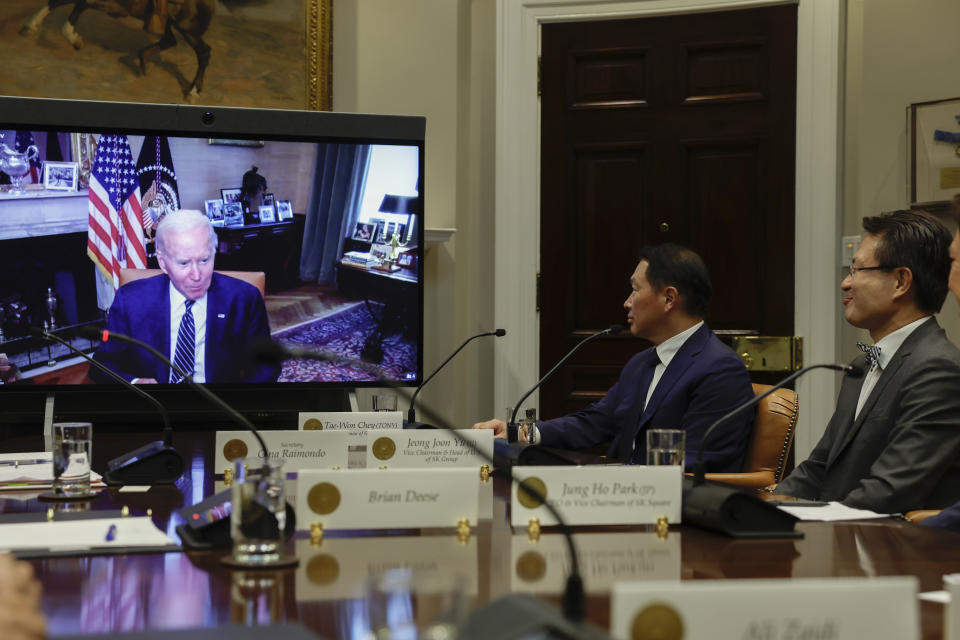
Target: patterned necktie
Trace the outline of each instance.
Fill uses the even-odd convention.
[[[876,345],[868,345],[861,342],[857,342],[857,346],[861,351],[865,353],[866,359],[869,366],[868,369],[870,370],[879,365],[879,356],[882,349]]]
[[[195,300],[185,300],[186,308],[179,327],[173,363],[181,370],[192,377],[195,365],[195,324],[192,310]],[[170,375],[170,383],[174,384],[183,382],[183,378],[172,369]]]

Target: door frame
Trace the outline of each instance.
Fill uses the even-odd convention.
[[[535,307],[537,274],[540,262],[540,110],[536,87],[542,23],[647,17],[694,12],[755,8],[783,4],[798,4],[795,236],[795,334],[804,337],[805,363],[834,362],[839,356],[840,314],[837,277],[839,258],[840,214],[841,94],[844,0],[498,0],[497,13],[494,292],[494,322],[508,331],[495,345],[493,416],[501,416],[539,377],[539,318]],[[801,407],[794,446],[798,461],[806,458],[822,434],[832,413],[838,380],[822,373],[798,380],[797,388]],[[538,395],[527,402],[538,403]]]

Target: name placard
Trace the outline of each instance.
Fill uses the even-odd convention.
[[[944,608],[944,636],[945,640],[960,640],[960,574],[948,574],[943,577],[944,588],[950,596],[950,602]]]
[[[568,525],[655,524],[660,517],[666,517],[671,524],[680,523],[682,469],[678,466],[612,466],[552,466],[514,467],[513,474],[515,478],[528,480],[561,514]],[[533,496],[521,491],[515,482],[511,489],[511,525],[526,526],[532,518],[537,517],[541,525],[556,524],[556,520],[545,506]]]
[[[861,640],[865,638],[895,638],[909,640],[919,638],[918,605],[916,599],[917,579],[911,575],[895,577],[761,580],[699,580],[676,583],[619,583],[614,585],[611,597],[611,635],[622,639],[645,638],[650,627],[659,628],[662,637],[683,638],[724,638],[778,640],[797,638],[815,638],[819,640]]]
[[[299,430],[345,430],[364,434],[370,430],[399,430],[403,428],[403,414],[399,411],[392,411],[388,412],[299,412],[298,417]]]
[[[466,518],[472,528],[478,521],[478,470],[474,468],[459,469],[359,469],[344,471],[303,470],[298,474],[297,503],[297,529],[307,529],[317,521],[326,529],[362,529],[456,527],[460,519]]]
[[[348,447],[361,441],[363,437],[344,431],[306,431],[280,430],[278,431],[263,431],[259,433],[268,447],[271,458],[285,459],[285,471],[292,472],[307,469],[327,469],[337,466],[348,468]],[[216,436],[216,464],[214,468],[221,474],[225,468],[232,468],[232,459],[243,457],[255,457],[262,458],[263,453],[255,436],[250,431],[217,431]],[[365,459],[356,462],[357,466],[365,463]]]
[[[320,546],[313,546],[309,539],[296,540],[296,555],[300,562],[296,574],[296,594],[299,601],[352,599],[366,596],[365,586],[370,578],[376,578],[393,569],[409,569],[409,586],[416,595],[448,595],[456,588],[462,589],[463,595],[476,596],[478,576],[477,535],[472,535],[461,543],[453,533],[439,535],[344,538],[325,538]]]
[[[493,431],[468,429],[454,430],[426,429],[416,429],[393,433],[367,433],[367,469],[385,465],[390,468],[424,468],[469,467],[476,469],[489,462],[493,455]],[[470,442],[485,455],[480,455],[463,441]]]
[[[655,533],[624,532],[579,534],[575,536],[580,570],[586,592],[590,594],[608,594],[615,582],[648,580],[681,580],[681,538],[679,533],[672,532],[662,539]],[[543,534],[533,543],[526,532],[512,536],[511,544],[511,592],[543,594],[563,594],[571,564],[569,552],[564,536],[558,534]]]

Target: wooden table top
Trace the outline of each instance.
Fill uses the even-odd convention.
[[[488,486],[492,499],[492,518],[476,524],[464,544],[452,529],[348,532],[327,532],[321,545],[313,545],[304,531],[287,543],[286,551],[299,557],[298,567],[271,571],[232,571],[218,561],[227,551],[31,559],[44,586],[44,610],[49,620],[49,634],[108,633],[146,629],[208,627],[234,622],[251,625],[296,620],[324,638],[355,638],[371,610],[369,578],[391,568],[414,566],[416,587],[407,603],[420,617],[440,608],[451,576],[462,576],[461,590],[471,608],[511,592],[527,592],[557,604],[568,561],[561,536],[548,528],[534,544],[523,530],[512,530],[506,517],[509,492],[505,481],[498,479]],[[673,527],[664,539],[650,527],[575,528],[586,589],[588,620],[606,629],[609,623],[609,588],[613,581],[651,579],[717,579],[916,575],[921,592],[941,589],[943,574],[960,572],[960,535],[891,519],[832,524],[809,522],[798,524],[806,536],[800,540],[737,541],[690,527]],[[90,510],[129,508],[133,515],[143,515],[148,507],[157,526],[174,537],[180,508],[192,505],[223,487],[213,477],[213,433],[179,435],[176,444],[187,459],[187,471],[175,486],[156,486],[146,493],[121,493],[108,488],[88,504]],[[94,470],[103,470],[106,460],[150,439],[149,435],[102,434],[94,440]],[[920,611],[924,640],[942,639],[943,605],[922,602]],[[0,494],[0,512],[46,511],[49,503]],[[0,450],[40,450],[40,444],[4,442]]]

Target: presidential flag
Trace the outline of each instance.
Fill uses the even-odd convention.
[[[147,264],[139,186],[128,138],[124,135],[101,135],[98,142],[89,183],[88,218],[88,254],[105,280],[107,287],[102,288],[98,300],[100,308],[107,309],[112,301],[113,293],[119,286],[119,272],[121,268],[146,268]]]
[[[146,136],[137,159],[136,170],[143,207],[142,222],[148,236],[152,238],[156,226],[165,213],[180,210],[180,204],[177,181],[168,140],[166,136]]]

